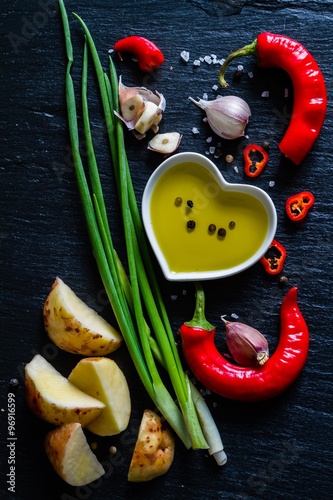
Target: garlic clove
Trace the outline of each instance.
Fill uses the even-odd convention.
[[[226,327],[226,340],[229,351],[236,362],[243,366],[262,366],[269,358],[269,352],[268,343],[265,337],[257,330],[248,325],[238,322],[231,322],[222,318]]]
[[[207,108],[206,114],[208,122],[211,128],[219,137],[230,140],[244,136],[244,133],[247,122],[245,123],[226,114],[213,108]]]
[[[155,104],[161,111],[165,111],[166,103],[164,96],[158,92],[154,93],[150,90],[144,87],[128,87],[123,84],[121,75],[119,78],[118,91],[121,115],[124,122],[128,127],[131,131],[133,129],[135,124],[142,114],[145,109],[145,104],[148,102]]]
[[[125,124],[129,131],[130,130],[134,130],[135,124],[135,120],[128,120],[130,121],[125,120],[121,114],[114,110],[114,114]]]
[[[122,103],[120,104],[122,117],[125,119],[123,120],[130,121],[135,120],[135,118],[143,112],[145,104],[143,98],[138,94],[136,94],[128,98]]]
[[[231,140],[244,136],[246,126],[251,115],[251,111],[247,103],[242,99],[237,96],[223,96],[211,101],[200,99],[196,101],[191,97],[188,98],[200,108],[205,111],[209,125],[216,134],[220,137]]]
[[[137,88],[132,88],[125,86],[122,82],[122,78],[120,75],[119,79],[118,90],[120,109],[122,117],[126,121],[131,121],[135,119],[143,110],[144,106],[144,99],[139,93]]]
[[[178,148],[182,138],[181,134],[177,132],[172,132],[168,133],[158,134],[150,140],[148,145],[148,149],[162,154],[170,154],[174,152]]]
[[[141,134],[145,134],[153,126],[157,126],[160,122],[162,118],[162,110],[154,103],[148,100],[145,104],[144,110],[134,126],[134,129]]]

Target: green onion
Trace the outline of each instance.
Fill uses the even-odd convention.
[[[162,297],[151,261],[150,251],[146,238],[135,195],[125,148],[123,128],[119,120],[115,118],[114,111],[119,109],[118,98],[118,78],[111,57],[109,61],[109,76],[104,73],[93,39],[86,25],[78,15],[74,14],[75,18],[80,22],[86,38],[83,55],[81,88],[83,127],[87,152],[87,162],[89,178],[87,178],[80,153],[78,125],[74,85],[71,75],[71,69],[74,62],[69,23],[63,0],[59,0],[60,9],[64,31],[67,57],[66,82],[66,94],[69,130],[77,182],[92,248],[101,277],[121,332],[138,373],[151,399],[187,447],[211,449],[209,437],[205,438],[206,426],[197,402],[203,400],[194,392],[182,366]],[[129,280],[113,244],[90,128],[88,98],[88,50],[92,59],[102,103],[119,201],[123,218],[129,276]],[[157,368],[156,361],[164,366],[170,378],[179,407],[175,403],[174,398],[167,389]],[[143,311],[146,311],[151,328],[144,317]]]

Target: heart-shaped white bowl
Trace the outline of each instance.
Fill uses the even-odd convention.
[[[177,153],[163,161],[150,177],[144,191],[142,201],[142,214],[144,227],[153,250],[167,280],[174,281],[189,281],[218,279],[240,273],[254,264],[265,254],[275,236],[277,221],[277,217],[275,207],[271,199],[266,192],[255,186],[244,184],[233,184],[226,182],[220,171],[210,159],[200,154],[192,152]],[[176,174],[178,169],[184,168],[184,164],[193,164],[193,170],[200,175],[208,175],[212,182],[206,183],[203,189],[210,184],[218,187],[213,190],[219,189],[218,195],[228,197],[237,196],[244,204],[244,210],[247,211],[246,202],[252,200],[260,207],[265,219],[265,227],[258,246],[254,245],[253,249],[234,265],[220,266],[213,268],[205,267],[208,261],[209,249],[199,252],[199,264],[192,269],[185,269],[186,265],[181,264],[177,271],[168,261],[165,254],[166,246],[162,249],[156,233],[156,221],[154,226],[153,218],[154,212],[158,213],[152,202],[156,186],[167,180],[167,175],[162,179],[165,174],[170,175]],[[191,252],[191,243],[185,244],[175,237],[173,229],[169,232],[170,240],[175,255],[179,252]],[[241,224],[234,229],[228,232],[230,245],[236,229],[241,231]],[[238,234],[237,251],[243,246],[239,241],[244,241],[245,248],[246,235],[242,240],[242,234]],[[187,239],[192,231],[187,229],[183,219],[181,224]],[[171,193],[173,208],[165,206],[165,210],[174,210],[175,203],[174,193]],[[214,242],[215,253],[223,252],[222,241],[221,246],[217,248]],[[162,218],[166,217],[163,223],[168,222],[169,215],[166,211]],[[201,234],[209,240],[206,229]],[[229,249],[229,253],[233,252],[233,248]],[[177,224],[181,223],[178,216]],[[192,209],[185,207],[188,211]],[[256,221],[254,227],[258,226]],[[219,238],[215,235],[215,239]]]

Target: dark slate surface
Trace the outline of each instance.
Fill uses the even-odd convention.
[[[332,269],[331,264],[332,204],[331,105],[321,134],[313,149],[298,169],[282,161],[277,146],[288,122],[292,106],[292,95],[288,76],[277,70],[258,71],[253,59],[242,60],[245,76],[223,92],[241,96],[248,101],[253,115],[247,131],[252,142],[268,139],[271,145],[269,167],[252,183],[268,191],[276,205],[278,216],[277,236],[289,250],[284,272],[289,279],[287,288],[280,288],[277,278],[266,275],[259,263],[239,276],[206,284],[208,319],[217,326],[219,346],[223,349],[224,330],[220,318],[221,314],[234,314],[267,334],[272,351],[277,342],[279,329],[279,308],[288,286],[298,285],[300,307],[309,325],[311,336],[311,349],[305,369],[295,384],[284,394],[274,400],[258,404],[239,404],[211,394],[206,398],[219,425],[229,460],[220,470],[205,452],[186,451],[178,442],[174,465],[168,475],[145,485],[128,485],[126,475],[142,410],[152,405],[144,392],[124,348],[114,356],[129,379],[133,403],[132,419],[128,431],[115,438],[98,439],[97,455],[107,466],[107,477],[93,485],[78,489],[70,487],[57,477],[47,461],[43,446],[44,435],[52,427],[34,417],[27,408],[24,399],[23,366],[39,351],[66,376],[78,358],[58,351],[49,342],[43,329],[42,305],[55,277],[59,275],[88,303],[109,320],[113,320],[91,253],[82,216],[69,152],[64,93],[65,58],[63,36],[55,0],[12,2],[4,0],[1,11],[1,307],[1,395],[2,465],[1,498],[8,497],[7,396],[10,380],[17,377],[16,398],[16,493],[9,498],[67,499],[186,498],[198,499],[297,498],[306,500],[331,497],[332,463]],[[76,11],[88,23],[102,57],[107,62],[107,51],[117,39],[130,34],[140,34],[153,40],[162,48],[166,60],[164,66],[148,77],[141,74],[133,62],[117,63],[117,68],[127,85],[146,85],[163,93],[168,101],[160,131],[178,130],[184,135],[179,151],[190,150],[205,154],[208,148],[206,140],[211,134],[199,109],[188,101],[188,96],[201,97],[206,91],[211,99],[217,94],[211,89],[217,82],[217,66],[204,64],[193,69],[193,59],[212,53],[224,58],[231,50],[251,41],[262,31],[282,33],[301,41],[315,56],[325,76],[329,97],[332,89],[332,1],[181,1],[67,2],[69,12]],[[193,315],[194,291],[190,283],[170,283],[161,278],[163,293],[174,330]],[[162,158],[146,150],[146,142],[139,143],[127,136],[127,147],[138,199],[150,174]],[[316,203],[305,223],[297,228],[287,221],[284,212],[284,201],[288,195],[303,189],[314,191]],[[242,172],[241,141],[223,142],[223,156],[215,161],[229,182],[246,182]],[[100,164],[110,200],[110,214],[114,223],[114,235],[121,255],[123,247],[107,154],[101,145],[99,149]],[[72,73],[77,82],[81,62],[82,34],[77,23],[71,18],[77,62]],[[93,124],[96,139],[103,133],[96,103]],[[108,447],[116,444],[119,453],[113,463],[108,460]],[[184,65],[179,58],[181,50],[190,51],[190,62]],[[236,159],[230,167],[223,158],[230,152]],[[200,128],[200,135],[192,136],[192,126]],[[271,91],[267,99],[260,97],[263,90]],[[285,87],[290,89],[289,99],[284,98]],[[247,78],[247,71],[254,71],[254,79]]]

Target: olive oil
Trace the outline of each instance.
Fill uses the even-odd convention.
[[[222,189],[213,175],[197,163],[185,162],[172,167],[162,174],[156,185],[152,194],[150,207],[152,224],[156,238],[172,273],[212,271],[232,268],[243,263],[254,255],[262,244],[268,232],[268,215],[262,203],[255,197],[240,191]]]

